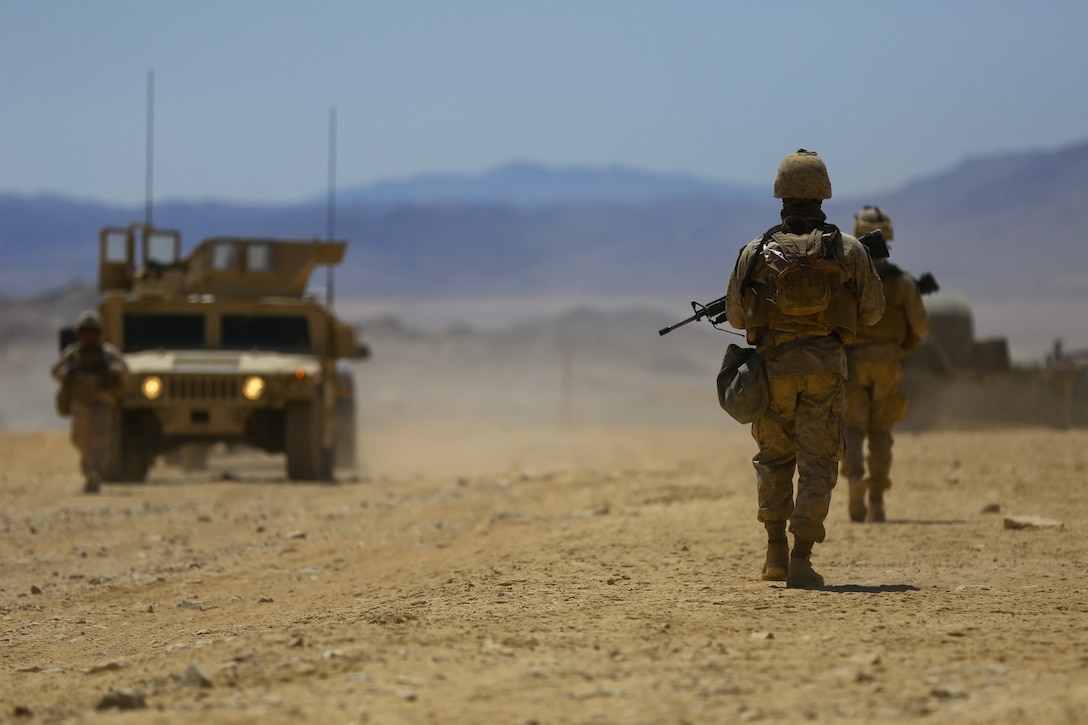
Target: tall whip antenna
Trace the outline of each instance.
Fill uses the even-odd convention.
[[[337,108],[332,105],[329,116],[328,167],[328,183],[327,224],[326,237],[329,242],[334,241],[335,235],[336,195],[335,197],[336,178]],[[327,274],[327,284],[326,288],[327,304],[331,306],[334,298],[334,284],[333,265],[326,266]]]
[[[149,69],[147,80],[146,138],[145,159],[146,163],[145,176],[145,224],[149,229],[152,224],[153,174],[154,152],[154,71]]]

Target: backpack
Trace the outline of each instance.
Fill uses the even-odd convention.
[[[772,287],[770,299],[780,313],[791,316],[810,315],[825,311],[831,304],[832,298],[841,278],[842,267],[839,261],[841,249],[841,235],[835,226],[828,225],[802,234],[789,233],[780,227],[774,228],[764,236],[761,251],[764,261],[770,270],[769,281]]]

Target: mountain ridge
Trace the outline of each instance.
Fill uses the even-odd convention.
[[[342,202],[337,209],[338,236],[350,240],[349,253],[337,273],[337,289],[345,294],[381,296],[504,296],[539,293],[649,294],[682,292],[687,298],[719,297],[740,246],[778,220],[778,205],[767,188],[764,198],[740,198],[699,194],[631,201],[576,201],[528,204],[497,202]],[[830,220],[849,230],[853,213],[864,204],[878,203],[894,218],[898,236],[892,245],[894,260],[913,272],[932,271],[944,287],[977,298],[1037,298],[1074,295],[1088,298],[1088,246],[1080,243],[1079,209],[1088,194],[1088,146],[1087,142],[1054,151],[1030,151],[966,160],[940,174],[914,181],[891,193],[835,198],[824,204]],[[97,272],[97,232],[102,225],[124,225],[143,217],[143,208],[113,206],[56,196],[0,195],[0,243],[5,263],[0,270],[0,297],[14,297],[52,288],[70,280],[93,281]],[[155,208],[155,223],[182,231],[185,250],[205,236],[224,235],[312,238],[325,232],[325,208],[315,202],[289,205],[234,204],[223,202],[167,202]]]

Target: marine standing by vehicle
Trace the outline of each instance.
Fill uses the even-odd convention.
[[[810,558],[814,544],[825,540],[825,521],[845,442],[845,380],[847,372],[845,344],[853,341],[858,326],[877,323],[885,307],[879,279],[865,246],[827,222],[821,203],[833,195],[825,163],[816,153],[802,149],[783,158],[774,185],[774,197],[782,200],[781,222],[742,248],[730,278],[726,298],[726,318],[733,327],[743,330],[766,366],[769,409],[751,425],[759,451],[754,458],[759,502],[758,518],[765,526],[769,544],[761,576],[765,581],[785,581],[790,588],[820,588],[824,578],[813,569]],[[787,539],[787,522],[795,541],[791,552]],[[793,492],[795,471],[797,475],[796,499]]]
[[[109,466],[118,403],[128,369],[116,347],[102,341],[102,324],[99,315],[93,311],[85,311],[77,318],[75,329],[78,339],[65,346],[59,359],[52,368],[52,375],[61,385],[56,397],[58,413],[71,417],[71,440],[80,453],[80,467],[85,480],[84,493],[98,493]]]
[[[929,320],[917,282],[908,274],[885,258],[874,260],[882,285],[886,308],[878,324],[858,327],[854,341],[847,346],[848,375],[846,392],[847,404],[847,429],[846,450],[840,472],[849,482],[849,517],[856,522],[882,522],[886,520],[884,494],[891,486],[893,425],[905,417],[908,406],[903,387],[904,358],[908,352],[914,350],[929,331]],[[856,236],[878,229],[882,230],[886,242],[893,239],[894,230],[891,218],[878,206],[866,206],[854,216]],[[869,451],[867,477],[864,452],[866,437]]]

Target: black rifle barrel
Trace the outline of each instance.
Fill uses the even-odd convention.
[[[659,336],[662,336],[676,329],[699,319],[700,315],[698,313],[682,321],[666,327],[659,330]]]

